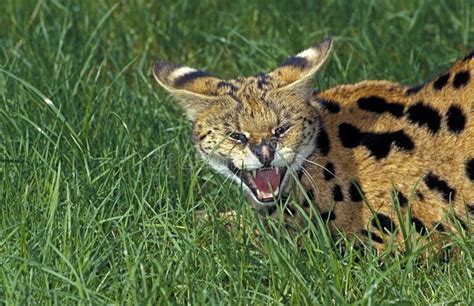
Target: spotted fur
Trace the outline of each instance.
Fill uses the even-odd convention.
[[[309,215],[316,210],[335,233],[344,232],[370,242],[381,251],[389,239],[394,240],[400,249],[404,248],[400,219],[409,220],[420,239],[431,239],[447,232],[457,232],[450,218],[457,220],[464,230],[471,233],[474,205],[474,60],[471,54],[431,81],[412,87],[386,81],[365,81],[351,85],[344,85],[312,93],[312,78],[329,56],[333,41],[329,39],[290,58],[272,72],[233,80],[221,80],[202,71],[161,62],[155,65],[154,74],[157,80],[177,98],[193,123],[194,141],[199,152],[215,170],[234,180],[245,188],[253,204],[267,206],[271,215],[278,214],[273,203],[261,203],[242,178],[245,172],[267,167],[286,168],[288,173],[282,183],[281,197],[294,196]],[[287,208],[285,220],[293,219],[302,224],[300,210]]]

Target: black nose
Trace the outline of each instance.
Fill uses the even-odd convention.
[[[262,164],[266,167],[270,167],[270,165],[274,158],[275,148],[269,143],[265,141],[262,141],[261,143],[252,147],[251,150]]]

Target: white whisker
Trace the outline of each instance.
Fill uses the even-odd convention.
[[[294,176],[297,176],[297,171],[299,170],[307,177],[310,182],[311,186],[315,191],[316,195],[314,196],[317,196],[319,201],[319,189],[316,183],[311,175],[304,166],[303,163],[306,159],[300,154],[296,153],[294,157],[293,161],[297,160],[302,162],[296,162],[296,164],[292,166],[290,166],[290,164],[284,157],[280,155],[281,158],[285,163],[288,170],[291,171]],[[300,181],[298,181],[298,179],[294,177],[298,184],[304,189],[304,186],[302,186]]]
[[[320,201],[319,194],[320,196],[320,191],[316,183],[308,171],[303,167],[305,166],[301,166],[300,170],[301,169],[304,175],[310,180],[311,186],[316,192],[312,194],[316,196],[317,196],[317,200],[318,202]]]
[[[332,172],[322,165],[316,162],[306,159],[304,159],[304,161],[313,165],[315,165],[321,168],[325,171],[332,175],[335,178],[339,181],[341,181],[341,179]]]

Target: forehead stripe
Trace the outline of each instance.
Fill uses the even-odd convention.
[[[217,88],[221,89],[222,88],[227,88],[231,91],[229,92],[234,92],[238,90],[237,87],[230,83],[225,81],[221,81],[217,84]]]

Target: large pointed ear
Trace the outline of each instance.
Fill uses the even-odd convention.
[[[222,80],[214,77],[204,71],[172,64],[161,61],[154,63],[153,74],[158,83],[173,95],[185,110],[188,119],[194,121],[196,117],[211,105],[217,102]]]
[[[294,56],[290,57],[276,69],[269,74],[273,80],[275,80],[278,88],[282,90],[289,90],[304,95],[306,99],[312,92],[314,74],[323,66],[323,64],[328,60],[332,47],[332,38],[328,37],[322,42],[317,44],[312,47],[301,52]]]

